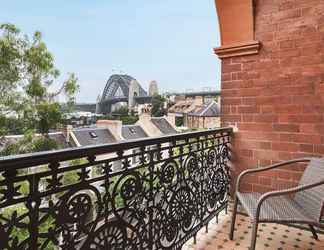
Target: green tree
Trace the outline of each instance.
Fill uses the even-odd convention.
[[[10,117],[2,116],[0,114],[0,137],[7,134],[23,134],[24,132],[24,125],[23,121],[14,117]]]
[[[134,124],[138,121],[139,117],[133,113],[129,114],[129,111],[127,106],[123,106],[118,109],[112,112],[111,114],[101,117],[101,119],[116,120],[121,120],[123,125],[129,125]]]
[[[116,115],[125,116],[129,114],[129,111],[127,106],[122,106],[120,107],[116,110],[111,113],[114,115]]]
[[[151,115],[154,117],[160,117],[165,115],[166,113],[166,109],[165,111],[164,105],[165,101],[166,101],[164,97],[160,95],[154,95],[152,98],[152,106]]]
[[[60,145],[54,140],[45,136],[35,136],[33,132],[34,131],[27,131],[22,138],[18,140],[13,142],[9,141],[4,143],[5,145],[3,149],[0,153],[0,156],[14,155],[28,153],[43,151],[56,149],[60,149]]]
[[[75,74],[71,73],[56,91],[53,91],[53,84],[57,84],[60,73],[54,64],[54,57],[47,48],[40,32],[36,31],[31,38],[27,35],[22,34],[18,28],[12,24],[0,24],[0,136],[12,132],[22,132],[29,135],[30,131],[41,134],[37,140],[32,139],[30,150],[39,151],[58,147],[50,140],[48,134],[50,129],[54,129],[59,127],[62,121],[61,106],[56,100],[58,96],[65,96],[68,105],[73,105],[75,99],[75,95],[79,89]],[[9,116],[16,120],[18,125],[18,129],[11,131],[11,127],[7,128],[5,127],[8,122]],[[15,151],[20,151],[20,147],[16,147]],[[21,141],[20,143],[27,141]]]

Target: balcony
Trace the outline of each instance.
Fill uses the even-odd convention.
[[[0,158],[0,249],[179,249],[202,229],[227,209],[230,178],[229,173],[229,161],[232,130],[228,128],[188,133],[104,145],[10,157]]]
[[[229,165],[232,131],[230,128],[188,133],[98,146],[0,158],[0,249],[181,249],[185,250],[200,249],[249,249],[251,225],[249,219],[241,213],[237,219],[236,235],[233,242],[228,239],[230,220],[231,203],[228,197],[230,180]],[[283,225],[261,224],[256,249],[323,249],[324,234],[319,235],[320,240],[316,241],[310,232]]]

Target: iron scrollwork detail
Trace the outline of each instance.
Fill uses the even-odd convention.
[[[230,177],[229,165],[231,129],[220,129],[139,141],[116,147],[115,154],[111,153],[113,145],[107,145],[107,155],[98,159],[95,147],[89,151],[80,150],[80,156],[69,157],[69,150],[58,153],[56,160],[46,161],[48,155],[44,154],[36,160],[23,162],[13,159],[0,161],[0,249],[66,249],[70,250],[107,249],[125,249],[129,250],[156,249],[181,249],[182,245],[200,229],[227,207]],[[13,169],[5,162],[16,163]],[[117,161],[122,167],[115,167]],[[132,163],[135,158],[139,159],[136,163]],[[104,154],[101,147],[100,155]]]

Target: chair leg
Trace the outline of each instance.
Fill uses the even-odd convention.
[[[250,249],[248,250],[255,250],[256,241],[257,235],[258,226],[258,222],[253,222],[252,229],[251,242]]]
[[[312,227],[314,226],[309,224],[309,226],[315,240],[318,240],[318,236],[314,227]]]
[[[236,196],[234,200],[234,205],[233,209],[232,218],[230,231],[229,238],[230,240],[234,240],[233,239],[235,224],[236,217],[237,211],[238,199]]]

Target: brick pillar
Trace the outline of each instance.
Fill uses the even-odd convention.
[[[235,175],[247,168],[262,166],[280,161],[307,156],[324,156],[324,29],[324,1],[312,0],[283,0],[263,1],[256,1],[255,11],[255,39],[263,44],[258,54],[222,58],[222,101],[221,114],[222,126],[235,125],[239,128],[235,136],[235,143],[234,147],[235,155]],[[248,179],[244,186],[246,190],[262,191],[272,189],[281,183],[294,183],[300,179],[300,167],[272,172],[268,175]]]

